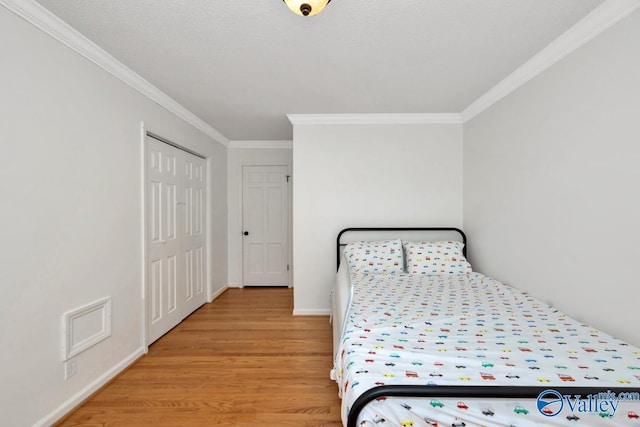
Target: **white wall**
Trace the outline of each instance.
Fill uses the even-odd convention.
[[[330,312],[329,290],[335,278],[335,239],[338,232],[345,227],[370,226],[462,226],[462,124],[425,124],[407,125],[379,124],[357,125],[294,125],[293,161],[294,247],[294,302],[296,314],[317,314]]]
[[[0,201],[0,272],[0,410],[3,426],[29,426],[38,423],[49,424],[100,381],[120,369],[142,353],[142,269],[142,148],[140,124],[144,121],[147,129],[208,157],[212,180],[208,198],[213,216],[211,233],[214,243],[211,251],[213,276],[209,284],[213,293],[225,286],[226,276],[226,149],[130,87],[4,8],[0,6],[0,147]],[[106,296],[112,297],[112,336],[78,356],[78,373],[67,381],[63,377],[61,316],[65,312]]]
[[[524,289],[579,319],[640,346],[640,319],[637,265],[640,258],[638,221],[640,217],[640,126],[640,11],[635,13],[567,57],[465,125],[464,130],[464,224],[470,239],[470,258],[477,269]]]
[[[228,151],[228,251],[229,255],[228,278],[228,284],[232,287],[243,287],[243,274],[242,253],[243,249],[242,228],[242,168],[246,165],[285,165],[291,173],[292,167],[292,149],[276,148],[234,148],[230,147]],[[291,206],[291,191],[289,191],[290,204]]]

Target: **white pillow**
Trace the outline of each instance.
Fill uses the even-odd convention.
[[[383,273],[394,274],[404,272],[402,241],[397,240],[359,242],[351,243],[346,246],[344,253],[352,272],[371,274],[379,274]]]
[[[462,251],[464,247],[464,243],[453,241],[437,241],[433,242],[403,242],[403,246],[405,251],[407,272],[411,274],[434,275],[455,275],[464,274],[472,272],[472,268],[464,256]]]

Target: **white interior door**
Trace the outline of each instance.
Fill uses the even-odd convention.
[[[288,252],[288,199],[287,166],[243,166],[243,282],[245,286],[288,286]]]
[[[206,294],[204,290],[204,262],[205,258],[204,225],[205,164],[203,159],[148,136],[147,141],[147,207],[146,211],[148,264],[147,269],[147,312],[148,344],[158,339],[206,301]]]

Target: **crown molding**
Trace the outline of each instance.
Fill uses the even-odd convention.
[[[289,140],[255,140],[251,141],[245,140],[243,141],[230,141],[228,148],[232,149],[293,149],[293,141]]]
[[[426,113],[401,113],[399,114],[288,114],[287,116],[293,125],[333,125],[374,124],[462,124],[462,119],[459,113],[438,113],[434,114]]]
[[[369,114],[291,114],[287,115],[292,125],[382,124],[460,124],[470,120],[542,72],[640,7],[640,0],[607,0],[580,21],[499,83],[459,113],[447,113]],[[230,141],[222,134],[92,42],[34,0],[0,0],[0,4],[110,73],[145,96],[226,147],[230,147]],[[266,145],[250,146],[257,141],[235,141],[237,148],[267,148]],[[276,146],[283,141],[275,141]]]
[[[193,126],[222,145],[228,146],[229,140],[222,134],[129,68],[120,62],[79,32],[63,21],[34,0],[0,0],[0,4],[57,40],[94,63],[167,110]]]
[[[640,5],[639,0],[607,0],[547,46],[461,112],[461,117],[465,123],[520,87],[562,59],[636,10]]]

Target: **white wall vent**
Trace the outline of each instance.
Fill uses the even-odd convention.
[[[103,340],[107,338],[111,335],[111,298],[107,297],[100,300],[67,312],[63,316],[63,331],[64,335],[63,356],[63,361],[66,361]]]

